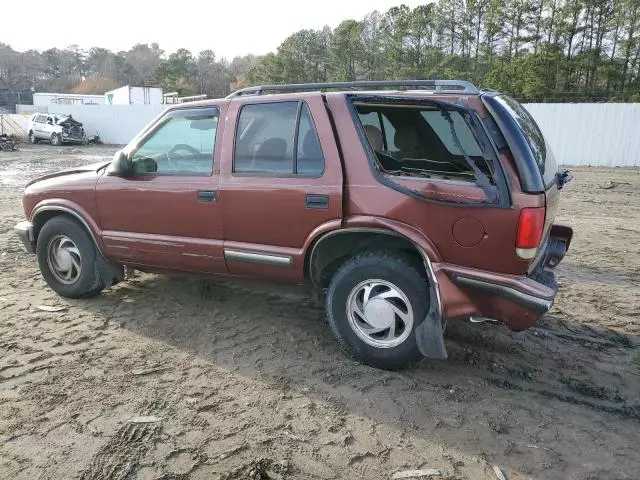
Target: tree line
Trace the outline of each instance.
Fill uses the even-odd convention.
[[[287,37],[275,52],[262,56],[249,55],[228,60],[218,59],[211,49],[195,55],[183,48],[167,56],[157,44],[139,44],[127,51],[115,52],[96,47],[85,51],[74,45],[65,49],[18,52],[0,43],[0,104],[2,92],[71,91],[79,93],[100,93],[125,84],[162,86],[167,91],[176,91],[183,95],[204,93],[211,97],[225,96],[231,90],[245,85],[359,80],[448,78],[467,79],[484,88],[493,88],[527,101],[640,101],[640,0],[440,0],[411,9],[404,4],[383,12],[373,11],[360,20],[345,20],[334,29],[302,30]]]
[[[175,91],[184,96],[205,93],[210,98],[224,96],[257,62],[257,57],[253,55],[237,57],[230,61],[223,58],[218,59],[212,50],[205,50],[194,56],[189,50],[181,49],[167,56],[158,44],[137,44],[127,51],[113,52],[104,48],[96,47],[84,50],[75,45],[62,49],[54,48],[42,51],[32,50],[17,52],[8,45],[0,43],[0,104],[10,105],[19,101],[29,103],[32,92],[45,92],[91,94],[100,94],[127,84],[139,86],[147,85],[160,86],[167,92]]]
[[[640,0],[441,0],[411,9],[403,4],[384,13],[373,11],[359,21],[345,20],[336,29],[302,30],[288,37],[274,53],[263,56],[247,76],[250,83],[284,83],[392,79],[467,79],[484,88],[493,88],[527,101],[640,101]]]

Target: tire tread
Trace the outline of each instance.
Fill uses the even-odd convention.
[[[53,290],[60,295],[69,298],[86,298],[94,296],[100,293],[104,288],[104,283],[99,272],[96,257],[99,253],[93,241],[83,226],[73,219],[66,215],[60,215],[50,219],[43,225],[38,236],[37,248],[38,261],[42,273],[45,280]],[[48,269],[45,258],[41,258],[46,252],[41,252],[42,248],[46,250],[46,245],[41,245],[41,238],[43,243],[47,241],[43,236],[48,236],[48,231],[56,227],[56,223],[62,226],[62,230],[77,237],[73,240],[85,245],[76,245],[80,248],[93,249],[93,257],[92,261],[93,265],[83,265],[83,268],[92,268],[92,276],[85,279],[85,284],[88,280],[89,283],[77,291],[61,291],[59,287],[56,288],[55,281],[49,273],[45,273],[44,269]]]
[[[338,284],[344,277],[360,267],[370,265],[373,259],[375,264],[395,271],[402,275],[423,281],[426,289],[429,286],[425,270],[417,269],[415,260],[409,255],[399,251],[375,250],[368,250],[355,255],[342,265],[331,280],[326,296],[326,319],[341,348],[348,356],[373,367],[385,369],[395,369],[407,367],[419,362],[423,358],[416,345],[404,358],[390,358],[382,359],[368,356],[351,345],[341,332],[338,323],[339,319],[334,318],[333,311],[333,299]],[[414,327],[423,320],[415,317],[414,322]]]

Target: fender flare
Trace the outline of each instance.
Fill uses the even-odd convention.
[[[100,230],[96,222],[92,220],[90,215],[83,208],[71,201],[63,199],[47,199],[36,204],[31,213],[30,218],[31,222],[35,224],[38,216],[44,212],[59,211],[72,216],[82,224],[91,236],[99,251],[102,255],[102,244],[100,240]]]
[[[116,284],[124,279],[124,269],[122,265],[115,264],[108,260],[102,251],[102,246],[99,242],[100,235],[98,234],[99,230],[96,223],[91,220],[86,220],[91,218],[86,211],[76,204],[67,200],[59,199],[49,199],[37,204],[31,212],[31,222],[35,223],[38,216],[44,212],[58,211],[71,216],[80,222],[89,234],[93,241],[96,247],[98,255],[96,257],[96,267],[105,285],[109,287]]]

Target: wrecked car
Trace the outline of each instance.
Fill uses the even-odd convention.
[[[87,139],[85,133],[82,123],[76,120],[70,115],[46,114],[35,114],[30,117],[28,128],[28,134],[30,142],[34,144],[41,140],[49,142],[52,145],[60,145],[64,143],[86,143]]]
[[[467,81],[417,80],[257,86],[239,90],[226,98],[176,105],[162,113],[109,162],[54,173],[28,183],[22,199],[26,218],[15,229],[27,250],[36,254],[41,273],[52,290],[67,298],[90,297],[124,279],[124,265],[145,271],[169,271],[310,285],[324,296],[327,321],[340,346],[359,361],[379,368],[399,368],[423,357],[447,358],[444,336],[446,322],[496,320],[518,331],[532,326],[552,307],[558,286],[554,271],[571,245],[572,228],[554,222],[563,186],[571,177],[559,172],[553,153],[531,115],[518,102],[498,92],[480,90]]]

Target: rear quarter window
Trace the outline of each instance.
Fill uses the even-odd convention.
[[[485,159],[481,148],[474,134],[460,112],[453,110],[443,110],[430,106],[421,105],[377,104],[356,103],[356,108],[366,136],[376,156],[378,169],[388,175],[422,178],[436,180],[452,180],[475,183],[478,179],[476,173],[487,175],[487,181],[492,182],[490,168]]]

